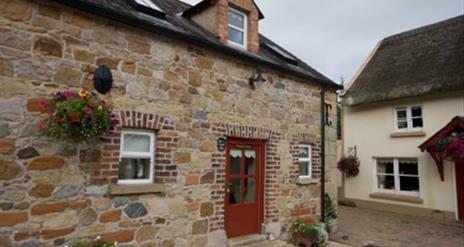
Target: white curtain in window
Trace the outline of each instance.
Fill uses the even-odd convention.
[[[150,137],[146,135],[126,134],[124,136],[124,143],[123,147],[124,151],[129,152],[150,152]]]
[[[256,156],[256,155],[255,151],[252,151],[248,150],[246,151],[245,152],[245,157],[249,159],[257,157]]]
[[[233,158],[237,158],[242,156],[242,151],[240,150],[231,150],[230,152],[230,156]]]

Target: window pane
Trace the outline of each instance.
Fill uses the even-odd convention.
[[[411,108],[412,116],[413,117],[421,117],[422,115],[422,108],[420,107],[413,107]]]
[[[310,162],[300,162],[299,165],[299,175],[302,176],[309,176],[309,168]]]
[[[228,39],[233,42],[236,43],[243,45],[244,43],[244,35],[242,31],[239,31],[229,27],[228,34]]]
[[[396,114],[397,114],[397,118],[398,120],[403,119],[407,119],[407,110],[405,109],[397,109]]]
[[[229,183],[229,204],[240,204],[241,200],[241,194],[240,196],[241,190],[241,183],[240,179],[232,179]]]
[[[421,118],[413,118],[412,121],[413,128],[418,128],[423,127],[423,119]]]
[[[398,121],[398,129],[401,129],[408,128],[408,124],[407,121]]]
[[[310,152],[309,147],[301,146],[299,148],[299,157],[302,158],[309,158],[310,154],[308,153]]]
[[[394,172],[394,166],[393,159],[378,159],[377,162],[377,173],[380,174],[393,174]]]
[[[242,151],[237,149],[234,149],[230,151],[230,173],[235,175],[240,174],[240,170],[241,170],[240,166],[242,155]]]
[[[254,150],[249,150],[245,151],[245,159],[246,165],[245,170],[246,168],[245,174],[248,175],[255,175],[255,164],[256,154]]]
[[[418,175],[418,167],[417,160],[413,159],[400,159],[399,162],[399,172],[400,174],[409,175]]]
[[[127,158],[122,158],[122,159],[119,165],[119,179],[124,180],[149,179],[150,177],[150,163],[151,163],[150,159]]]
[[[240,15],[235,12],[229,10],[228,18],[229,24],[239,28],[244,29],[245,25],[244,24],[244,16]]]
[[[377,176],[378,180],[378,187],[379,189],[394,190],[395,188],[394,176],[386,175],[379,175]]]
[[[245,179],[245,203],[254,203],[255,201],[256,183],[255,179],[253,178],[249,178],[251,179]]]
[[[406,177],[400,176],[400,190],[403,191],[418,192],[419,190],[419,178],[417,177]]]
[[[136,152],[150,152],[150,136],[146,135],[128,134],[124,134],[124,138],[123,151]]]

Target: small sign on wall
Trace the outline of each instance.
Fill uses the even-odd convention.
[[[226,139],[225,137],[221,137],[217,139],[217,147],[218,151],[223,152],[226,150]]]

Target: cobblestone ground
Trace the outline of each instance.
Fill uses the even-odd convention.
[[[242,247],[295,247],[295,246],[286,242],[281,241],[277,240],[278,241],[267,241],[244,246]],[[347,245],[333,242],[331,242],[325,247],[352,247]]]
[[[333,236],[333,240],[339,242],[357,246],[406,247],[464,247],[464,224],[459,223],[439,221],[421,217],[409,216],[366,209],[339,206],[339,222],[338,232]]]

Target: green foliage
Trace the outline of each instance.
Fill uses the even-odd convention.
[[[325,215],[325,221],[327,224],[327,230],[329,234],[331,233],[331,229],[330,224],[331,221],[338,218],[337,211],[333,202],[329,195],[329,194],[326,193],[324,197],[325,202],[324,205],[325,211],[324,209]]]
[[[55,93],[52,100],[48,102],[43,101],[39,102],[39,107],[46,107],[49,103],[51,111],[48,117],[43,123],[39,124],[39,128],[41,129],[43,134],[57,140],[70,140],[76,142],[81,142],[88,144],[107,132],[112,129],[117,124],[117,120],[111,111],[112,107],[103,100],[99,100],[95,94],[82,90],[77,93],[69,90]]]
[[[310,239],[313,247],[322,247],[326,246],[328,239],[328,234],[325,223],[313,223],[309,224],[301,222],[302,221],[297,220],[297,221],[293,223],[291,230],[294,233],[301,234],[306,237]]]
[[[100,239],[97,239],[93,241],[80,241],[76,243],[71,245],[71,247],[113,247],[117,245],[117,243],[115,243],[113,244]]]

